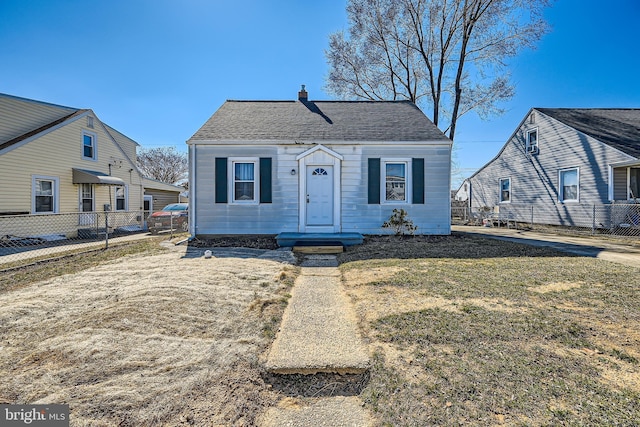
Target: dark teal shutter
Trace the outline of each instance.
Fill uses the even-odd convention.
[[[381,174],[380,167],[380,158],[368,158],[368,204],[380,204],[380,178]]]
[[[412,161],[412,204],[425,204],[425,195],[424,197],[425,190],[424,167],[424,158],[413,158]]]
[[[260,172],[260,203],[272,203],[272,158],[260,158],[259,162]]]
[[[227,158],[215,158],[215,203],[228,203],[227,164]]]

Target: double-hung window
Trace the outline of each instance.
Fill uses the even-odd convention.
[[[409,181],[408,181],[410,161],[406,160],[383,160],[381,169],[383,182],[381,198],[384,203],[408,203],[409,185]]]
[[[579,201],[579,168],[563,169],[559,171],[559,202],[575,202]]]
[[[536,129],[532,129],[527,132],[526,137],[526,149],[527,153],[534,154],[538,153],[538,130]]]
[[[32,182],[32,191],[33,195],[32,204],[32,212],[37,214],[42,213],[56,213],[57,211],[58,199],[57,201],[58,193],[58,178],[52,177],[46,177],[34,176]]]
[[[126,188],[123,186],[119,186],[115,187],[115,210],[118,211],[125,211],[126,209]]]
[[[511,201],[511,182],[510,178],[504,178],[499,180],[500,193],[500,197],[499,198],[501,203],[506,203]]]
[[[96,160],[96,142],[97,138],[95,134],[85,131],[82,135],[83,146],[82,147],[82,155],[83,159]]]
[[[244,203],[258,203],[257,194],[258,183],[257,180],[257,167],[258,159],[231,159],[231,177],[230,181],[231,185],[232,202],[241,204]]]

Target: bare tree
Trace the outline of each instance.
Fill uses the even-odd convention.
[[[501,102],[510,99],[514,94],[506,61],[525,48],[533,48],[538,40],[548,31],[548,26],[542,16],[543,9],[553,0],[349,0],[347,7],[349,26],[348,34],[338,32],[330,35],[328,48],[326,54],[330,69],[326,84],[327,91],[341,98],[377,100],[410,100],[431,114],[432,120],[453,140],[455,135],[457,119],[473,110],[483,118],[502,113]]]
[[[163,182],[171,184],[177,184],[186,179],[188,172],[188,160],[186,154],[177,152],[175,147],[157,147],[159,148],[143,149],[138,153],[137,160],[137,164],[144,176]]]

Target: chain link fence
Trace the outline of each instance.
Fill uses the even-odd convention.
[[[18,261],[47,259],[71,251],[91,250],[108,247],[110,242],[134,234],[139,234],[145,232],[145,219],[148,213],[141,211],[130,211],[126,212],[92,212],[31,215],[18,215],[0,216],[0,270]]]
[[[529,229],[541,231],[555,231],[570,232],[579,234],[604,235],[627,237],[640,237],[640,204],[615,203],[607,205],[575,205],[567,204],[547,207],[528,204],[504,204],[497,207],[469,208],[452,206],[452,225],[475,225]]]

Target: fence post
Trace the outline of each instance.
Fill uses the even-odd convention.
[[[170,238],[173,239],[173,211],[170,211]]]
[[[596,206],[594,203],[593,207],[592,222],[592,235],[595,235],[596,225]]]
[[[108,211],[105,211],[105,249],[108,249],[108,231],[109,227],[108,222]]]

